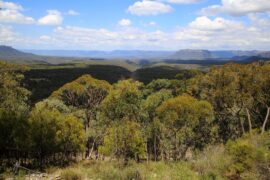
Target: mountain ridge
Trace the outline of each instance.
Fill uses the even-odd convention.
[[[44,54],[37,54],[38,50],[35,50],[36,54],[32,50],[25,51],[21,51],[14,48],[10,46],[0,46],[0,60],[4,60],[12,63],[31,64],[35,63],[48,64],[48,63],[53,64],[68,63],[78,61],[88,61],[95,60],[93,61],[112,60],[125,60],[131,62],[138,62],[144,64],[149,64],[149,62],[170,61],[178,60],[187,63],[190,61],[194,62],[205,61],[217,61],[219,64],[219,61],[243,61],[252,59],[261,60],[270,59],[270,51],[255,51],[227,50],[214,51],[204,50],[184,49],[177,51],[155,51],[133,50],[127,50],[105,51],[93,51],[59,50],[42,50]]]
[[[235,57],[248,56],[252,57],[253,56],[259,56],[263,58],[270,58],[270,51],[246,50],[248,51],[242,50],[220,50],[188,49],[183,49],[176,51],[159,51],[137,50],[115,50],[111,51],[89,50],[32,50],[23,50],[24,52],[31,53],[39,55],[47,56],[68,57],[86,57],[91,58],[120,59],[169,59],[190,60],[195,60],[218,59],[230,59]]]

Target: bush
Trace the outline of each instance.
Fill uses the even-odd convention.
[[[228,151],[228,154],[232,156],[232,158],[233,162],[231,168],[230,166],[230,171],[237,174],[244,173],[242,172],[247,171],[251,169],[255,160],[256,153],[256,149],[251,146],[247,141],[237,140],[239,141],[229,141],[226,146],[226,150]]]
[[[248,178],[261,179],[270,179],[270,172],[269,168],[270,164],[270,134],[269,132],[262,135],[249,135],[235,141],[229,141],[226,145],[226,149],[227,153],[231,156],[232,160],[230,168],[228,169],[229,175],[236,176],[240,177],[244,179],[248,177]]]
[[[214,179],[216,180],[223,179],[223,174],[225,174],[227,169],[230,165],[231,163],[231,159],[229,155],[225,153],[225,149],[223,145],[217,145],[213,146],[210,146],[203,151],[204,152],[199,152],[192,163],[193,169],[197,172],[198,172],[202,180],[210,180]]]
[[[77,170],[73,169],[67,169],[61,172],[61,177],[65,180],[79,180],[83,179],[82,173],[78,170],[76,169]]]

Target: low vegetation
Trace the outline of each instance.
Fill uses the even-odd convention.
[[[64,85],[55,91],[48,97],[33,105],[29,104],[30,93],[23,85],[23,74],[28,68],[0,62],[0,131],[0,153],[1,172],[7,172],[17,161],[24,167],[46,171],[51,167],[58,168],[48,173],[58,174],[65,179],[266,179],[270,178],[270,135],[269,131],[270,97],[270,63],[255,63],[246,65],[228,64],[221,67],[213,67],[206,74],[197,70],[182,71],[172,79],[155,79],[146,85],[133,79],[124,79],[112,84],[106,81],[95,79],[91,75],[86,74]]]

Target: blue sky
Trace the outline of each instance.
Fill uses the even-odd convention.
[[[30,49],[69,49],[100,50],[131,49],[154,50],[172,50],[192,48],[193,49],[235,49],[250,50],[254,49],[265,50],[269,50],[270,46],[270,0],[116,0],[112,1],[104,0],[48,0],[44,1],[30,0],[0,0],[0,44],[10,45],[17,48]]]

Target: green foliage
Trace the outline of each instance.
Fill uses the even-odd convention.
[[[27,102],[30,92],[23,87],[21,83],[24,77],[22,73],[27,69],[23,66],[14,65],[10,64],[0,61],[0,149],[5,150],[3,149],[7,149],[16,148],[25,149],[27,144],[27,134],[28,126],[26,118],[28,112],[28,108]]]
[[[144,155],[145,150],[145,146],[142,134],[140,130],[139,124],[135,122],[127,120],[123,121],[118,124],[116,124],[107,130],[108,132],[104,139],[104,145],[100,147],[100,152],[106,155],[116,156],[118,158],[123,157],[126,161],[130,158],[139,160],[140,157]]]
[[[232,175],[234,174],[238,175],[242,177],[248,176],[252,176],[260,179],[266,179],[270,177],[270,172],[269,168],[270,162],[270,136],[269,132],[264,135],[251,135],[242,138],[235,141],[230,141],[226,144],[226,148],[227,152],[232,158],[231,165],[228,170]]]
[[[200,99],[206,100],[212,104],[214,108],[216,120],[215,121],[219,128],[219,134],[221,139],[225,141],[239,137],[247,131],[247,129],[258,128],[262,126],[264,120],[266,109],[269,105],[270,76],[265,75],[270,71],[270,65],[266,63],[255,63],[247,65],[228,64],[221,67],[213,67],[205,76],[197,76],[189,81],[189,87],[188,89],[189,93]],[[250,115],[250,125],[247,119],[248,115]]]
[[[227,144],[227,149],[229,154],[232,155],[234,163],[232,167],[230,168],[237,173],[241,173],[247,170],[250,170],[252,166],[252,164],[255,158],[255,149],[251,147],[245,142],[233,142],[229,141]]]
[[[117,122],[123,120],[124,118],[131,119],[138,121],[141,119],[140,114],[141,110],[140,106],[142,95],[140,88],[142,88],[142,84],[137,81],[132,80],[130,79],[131,80],[126,80],[120,81],[116,84],[115,84],[113,88],[108,95],[103,101],[100,110],[101,108],[101,115],[104,121],[108,123]]]
[[[38,161],[41,167],[45,163],[63,164],[65,160],[71,160],[71,156],[85,151],[85,158],[110,159],[110,163],[106,161],[97,162],[88,161],[92,166],[82,165],[82,170],[74,168],[64,170],[61,174],[64,179],[199,179],[198,175],[203,179],[221,179],[225,178],[236,179],[269,179],[270,154],[269,117],[264,115],[269,106],[270,92],[270,76],[265,75],[270,71],[270,65],[266,63],[259,63],[247,65],[236,65],[232,64],[213,68],[206,74],[196,71],[187,71],[177,76],[178,80],[157,79],[146,85],[131,79],[120,81],[112,86],[105,81],[98,80],[86,74],[55,91],[49,98],[36,104],[29,113],[28,99],[29,93],[21,84],[24,68],[0,62],[0,133],[0,156],[0,162],[8,165],[10,158],[13,164],[17,158],[25,163],[33,165]],[[265,126],[260,136],[255,128],[260,128],[264,121]],[[150,164],[143,163],[139,164],[134,161],[146,160]],[[166,160],[152,164],[151,160]],[[183,160],[191,160],[191,164]],[[246,133],[249,128],[250,134]]]
[[[100,123],[97,119],[96,115],[100,105],[103,100],[107,95],[111,88],[111,86],[107,81],[98,80],[94,78],[89,75],[83,75],[74,81],[66,84],[58,90],[52,94],[51,98],[55,98],[59,99],[65,103],[65,105],[70,106],[72,111],[75,116],[80,118],[84,125],[85,131],[87,137],[86,156],[91,156],[90,152],[90,148],[94,148],[95,144],[99,142],[103,133],[104,128],[99,127]]]
[[[110,84],[105,81],[103,81],[95,79],[89,75],[84,75],[72,82],[66,84],[58,90],[54,92],[53,93],[51,97],[58,98],[60,99],[68,105],[75,106],[73,107],[87,108],[89,105],[87,101],[90,97],[88,96],[92,96],[92,89],[96,89],[99,90],[95,93],[102,93],[103,90],[106,95],[106,92],[110,90]]]
[[[164,65],[160,65],[160,66],[147,67],[136,70],[132,75],[133,78],[137,80],[144,83],[145,84],[147,84],[154,80],[159,79],[175,79],[175,76],[179,73],[183,71],[183,70],[178,69],[173,66]]]
[[[213,145],[209,146],[203,150],[204,151],[198,153],[192,162],[192,166],[194,171],[198,172],[199,176],[204,180],[219,180],[226,179],[225,177],[227,170],[231,165],[231,158],[227,153],[226,155],[224,145],[220,144],[222,145]]]
[[[177,80],[161,79],[157,79],[152,81],[148,84],[147,84],[143,91],[143,93],[145,96],[150,95],[153,93],[158,92],[163,89],[163,90],[167,90],[171,91],[173,95],[179,95],[183,92],[184,86],[184,85],[181,81]]]
[[[162,104],[162,102],[168,99],[173,97],[172,94],[172,92],[170,90],[162,89],[160,91],[153,93],[148,96],[147,97],[143,102],[142,100],[142,108],[147,114],[147,118],[149,122],[153,121],[153,120],[156,115],[156,108]]]
[[[74,63],[69,64],[49,65],[44,66],[42,65],[35,66],[31,66],[30,70],[24,73],[25,75],[25,82],[27,89],[31,90],[32,94],[30,98],[33,103],[40,101],[48,97],[55,91],[63,86],[64,84],[69,83],[80,77],[84,75],[90,74],[96,79],[105,80],[110,83],[115,83],[122,78],[126,78],[130,77],[131,72],[126,69],[116,65],[109,65],[113,62],[109,61],[87,61],[87,63],[80,63],[77,61]],[[100,63],[102,65],[96,65]]]
[[[196,180],[200,179],[196,172],[192,170],[192,168],[189,163],[185,162],[174,163],[172,162],[168,163],[162,162],[136,163],[130,163],[126,166],[123,167],[122,165],[115,161],[106,162],[104,161],[98,161],[94,162],[90,162],[86,163],[84,162],[72,167],[61,170],[56,172],[56,174],[68,171],[75,172],[75,174],[78,174],[85,179],[104,179],[108,180],[113,179],[126,180],[131,179],[138,180],[143,179],[147,180],[164,179],[173,179],[190,180],[188,179]]]
[[[156,108],[159,106],[166,100],[173,97],[171,90],[161,89],[160,91],[150,94],[146,99],[142,101],[142,105],[141,105],[144,112],[144,119],[142,123],[144,136],[146,140],[147,144],[147,150],[148,156],[154,155],[152,159],[157,160],[159,152],[160,152],[159,141],[160,141],[159,136],[161,133],[161,124],[156,120],[154,119],[157,117]]]
[[[22,66],[14,65],[10,64],[0,61],[0,95],[1,93],[0,100],[0,107],[6,109],[6,110],[18,113],[23,113],[23,114],[27,113],[28,107],[27,103],[28,97],[31,93],[23,87],[22,86],[22,80],[24,79],[23,72],[26,71],[26,67]]]
[[[27,144],[28,134],[27,134],[29,126],[25,118],[19,116],[14,112],[5,110],[0,108],[0,149],[7,149],[12,148],[27,149]]]
[[[84,136],[83,126],[75,116],[68,114],[64,114],[60,112],[56,108],[49,105],[54,103],[47,103],[50,101],[46,100],[46,101],[36,104],[35,108],[31,111],[29,119],[30,131],[30,136],[32,144],[31,148],[34,150],[39,150],[40,156],[44,156],[51,155],[57,152],[81,152],[84,148],[85,134]]]
[[[65,180],[82,180],[83,178],[82,173],[81,175],[80,171],[77,171],[73,169],[66,169],[62,171],[61,174],[61,178]]]
[[[212,140],[212,129],[211,124],[214,117],[213,114],[213,108],[208,102],[204,101],[200,101],[188,95],[183,95],[175,98],[170,99],[162,103],[162,105],[157,108],[158,117],[163,125],[163,146],[166,150],[164,151],[173,151],[173,158],[176,159],[183,158],[188,148],[201,148],[203,147]]]

